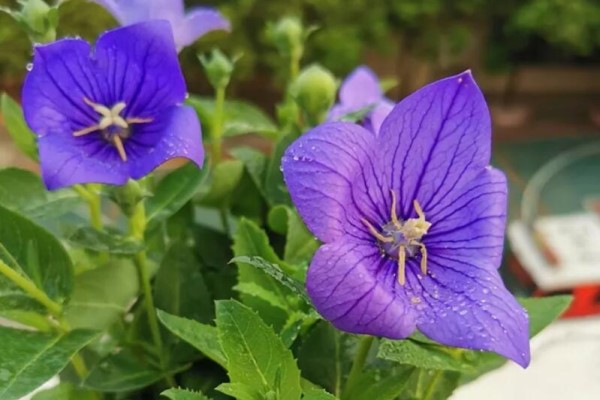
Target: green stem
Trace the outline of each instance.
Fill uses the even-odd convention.
[[[292,54],[290,58],[289,73],[289,84],[291,85],[294,80],[295,80],[299,73],[300,66],[301,54],[300,55],[294,54]]]
[[[344,393],[346,396],[350,393],[360,377],[367,358],[369,352],[373,342],[374,342],[374,336],[364,336],[361,340],[351,368],[349,376],[346,385]]]
[[[441,378],[443,374],[443,370],[437,370],[430,381],[423,397],[423,400],[430,400],[432,399],[440,379]]]
[[[225,86],[216,88],[215,101],[215,111],[213,116],[212,143],[212,157],[215,165],[220,162],[222,155],[222,140],[224,120]]]
[[[51,299],[31,281],[27,278],[23,276],[0,260],[0,272],[30,296],[46,307],[51,314],[59,317],[62,312],[62,306]]]
[[[81,185],[74,185],[73,188],[81,197],[88,205],[89,212],[91,225],[97,230],[101,230],[103,226],[102,220],[101,207],[101,200],[100,196],[96,190],[90,187],[85,187]]]

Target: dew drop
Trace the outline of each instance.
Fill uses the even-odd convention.
[[[294,157],[293,155],[293,159],[294,161],[298,161],[301,159],[299,157],[295,155]]]
[[[461,310],[457,313],[462,316],[463,316],[467,314],[467,310],[463,309],[464,310]]]
[[[26,65],[26,70],[28,71],[32,71],[33,67],[33,63],[29,63],[27,64]]]
[[[487,288],[483,288],[482,291],[484,294],[488,294],[489,293],[489,289]]]

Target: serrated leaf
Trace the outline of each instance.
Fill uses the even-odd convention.
[[[314,390],[307,391],[302,398],[304,400],[334,400],[338,399],[337,397],[331,394],[324,390],[312,389]],[[373,397],[372,399],[374,399],[381,400],[381,399],[377,397]]]
[[[269,226],[276,231],[286,235],[286,242],[284,250],[284,260],[290,264],[308,263],[316,251],[319,247],[319,243],[306,227],[296,211],[290,207],[285,205],[277,205],[271,209],[268,216]]]
[[[224,383],[219,386],[215,389],[227,395],[235,398],[238,400],[264,400],[265,396],[259,392],[257,388],[250,385],[245,384],[237,382],[238,383]]]
[[[227,359],[227,368],[231,382],[261,388],[260,392],[264,395],[270,392],[276,393],[279,398],[292,400],[300,398],[302,392],[300,385],[300,372],[295,362],[292,354],[284,345],[276,334],[263,321],[257,314],[247,307],[236,301],[218,301],[216,307],[216,320],[220,341]]]
[[[32,219],[41,221],[50,219],[54,219],[70,212],[81,203],[80,199],[75,192],[66,189],[50,192],[47,191],[39,176],[32,172],[15,168],[0,169],[0,204],[13,211],[15,211]]]
[[[65,239],[68,243],[75,247],[81,248],[97,252],[102,252],[120,255],[133,255],[144,249],[143,243],[128,236],[113,232],[100,231],[91,227],[80,227],[73,232]]]
[[[282,309],[283,311],[287,311],[288,307],[286,303],[282,301],[279,297],[272,292],[253,282],[240,282],[233,288],[237,291],[248,296],[255,297],[265,301],[271,305],[278,308]]]
[[[160,181],[154,192],[153,196],[147,200],[146,207],[147,217],[148,221],[161,221],[171,216],[181,209],[195,194],[206,178],[208,169],[206,165],[200,170],[194,163],[191,162],[170,173]]]
[[[417,370],[413,368],[405,368],[398,367],[391,369],[386,369],[384,377],[378,377],[384,371],[377,371],[373,370],[363,372],[361,378],[354,386],[347,400],[370,400],[374,399],[383,400],[394,400],[400,397],[409,383],[411,376]]]
[[[169,331],[194,347],[206,356],[226,369],[227,361],[219,342],[217,330],[214,326],[202,324],[196,321],[172,315],[159,310],[157,314],[159,320]]]
[[[226,100],[224,106],[224,121],[223,132],[224,136],[233,136],[251,133],[261,134],[272,138],[277,133],[277,128],[271,119],[261,110],[250,103],[238,100]],[[206,125],[207,131],[211,131],[212,117],[215,111],[215,103],[213,99],[199,96],[193,96],[188,99],[188,103],[194,107],[199,115],[203,125]]]
[[[73,286],[73,266],[70,258],[58,240],[47,231],[24,217],[0,205],[0,243],[19,266],[21,270],[37,287],[42,289],[52,299],[60,303],[64,301],[71,294]]]
[[[16,400],[37,388],[61,371],[67,364],[72,356],[91,341],[98,334],[90,331],[76,330],[63,335],[56,335],[5,328],[0,327],[0,343],[2,343],[2,350],[0,354],[0,398],[4,400]]]
[[[4,123],[13,141],[19,150],[35,161],[38,161],[38,155],[37,146],[34,133],[29,129],[24,119],[21,107],[6,93],[2,93],[0,102],[1,112],[4,119]]]
[[[71,327],[102,330],[110,326],[127,312],[128,308],[139,292],[139,280],[137,270],[130,260],[113,260],[110,263],[77,275],[75,289],[71,299],[65,308],[65,318]]]
[[[268,262],[260,257],[254,257],[240,256],[231,260],[231,262],[239,263],[253,266],[263,271],[268,275],[287,288],[293,293],[297,295],[307,303],[305,304],[311,304],[308,296],[302,284],[291,277],[284,272],[279,265]]]
[[[212,400],[200,392],[196,392],[189,390],[178,388],[171,388],[161,393],[161,395],[171,400]]]

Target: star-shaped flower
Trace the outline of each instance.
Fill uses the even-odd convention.
[[[201,128],[196,114],[192,108],[182,105],[186,95],[186,87],[178,60],[171,29],[167,21],[154,21],[108,31],[99,38],[94,49],[86,41],[79,39],[64,39],[34,48],[33,68],[25,80],[22,96],[25,119],[38,138],[42,174],[48,189],[54,189],[80,183],[124,184],[129,178],[139,179],[169,159],[183,156],[201,166],[204,155],[201,140]]]
[[[399,103],[385,120],[378,135],[356,124],[340,122],[324,124],[303,135],[288,148],[282,160],[283,173],[293,201],[308,228],[324,243],[316,253],[308,270],[307,288],[317,310],[337,327],[348,332],[381,336],[396,339],[406,338],[417,329],[430,338],[443,344],[465,348],[494,351],[524,366],[529,364],[528,318],[526,313],[504,286],[498,271],[502,256],[507,204],[507,183],[503,173],[489,166],[491,137],[490,119],[485,101],[469,71],[426,86]]]
[[[371,130],[376,133],[379,132],[382,123],[393,108],[393,102],[385,97],[377,77],[371,69],[365,66],[360,66],[353,71],[342,83],[339,93],[339,102],[329,112],[327,119],[329,121],[340,121],[347,115],[370,109],[361,123],[364,127]]]
[[[100,5],[110,12],[121,25],[125,26],[140,22],[157,19],[165,19],[171,23],[178,51],[189,45],[210,31],[221,30],[229,31],[231,27],[229,22],[218,10],[207,7],[197,7],[185,12],[183,0],[90,0]]]

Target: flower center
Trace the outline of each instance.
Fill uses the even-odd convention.
[[[419,218],[410,218],[404,221],[399,220],[396,213],[396,199],[395,192],[391,191],[392,200],[391,213],[391,221],[382,226],[380,230],[376,229],[366,218],[361,221],[366,225],[370,232],[378,241],[381,251],[388,256],[397,260],[398,268],[397,279],[400,284],[404,286],[406,279],[405,273],[406,263],[406,256],[412,257],[416,256],[419,249],[421,254],[421,261],[420,266],[423,274],[427,274],[427,250],[425,245],[421,241],[422,237],[426,234],[431,226],[431,223],[427,221],[418,201],[414,200],[413,205]]]
[[[123,140],[130,137],[130,132],[129,125],[134,124],[153,122],[153,118],[123,118],[120,114],[126,107],[126,103],[122,102],[118,102],[110,108],[98,103],[95,103],[84,96],[83,101],[101,116],[97,124],[73,132],[73,136],[77,137],[86,135],[93,132],[100,131],[103,138],[113,144],[116,148],[122,160],[127,162],[127,155],[124,147]]]

